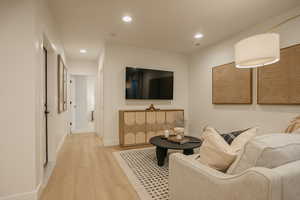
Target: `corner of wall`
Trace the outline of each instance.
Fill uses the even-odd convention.
[[[39,200],[40,196],[41,196],[42,190],[41,183],[34,191],[23,193],[21,193],[9,196],[4,197],[0,197],[0,200]]]

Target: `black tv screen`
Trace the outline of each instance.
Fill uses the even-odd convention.
[[[162,99],[169,100],[173,99],[173,81],[174,73],[169,71],[154,70],[137,68],[126,67],[126,99]]]

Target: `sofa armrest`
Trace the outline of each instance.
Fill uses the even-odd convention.
[[[170,200],[181,200],[185,199],[192,200],[256,200],[281,200],[281,185],[280,176],[271,170],[263,168],[253,168],[237,175],[230,175],[220,172],[202,164],[193,158],[176,153],[170,156],[169,173],[169,178]]]
[[[300,161],[295,161],[297,162],[292,162],[273,169],[275,173],[279,174],[282,178],[282,188],[283,192],[282,196],[282,200],[299,200],[300,198],[300,192],[299,188],[300,184]]]

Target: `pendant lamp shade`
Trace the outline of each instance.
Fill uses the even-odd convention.
[[[272,64],[278,62],[280,59],[280,45],[279,34],[273,33],[267,33],[265,34],[261,34],[250,37],[240,41],[235,46],[235,62],[237,68],[252,68],[259,67]]]

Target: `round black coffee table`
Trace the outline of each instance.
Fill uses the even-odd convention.
[[[184,144],[180,144],[169,141],[161,136],[155,136],[150,139],[150,143],[156,146],[156,155],[159,167],[164,165],[165,156],[166,158],[168,150],[169,149],[183,150],[183,154],[187,155],[191,155],[194,154],[194,149],[200,147],[202,143],[203,142],[199,139],[195,137],[189,136],[184,136],[190,139],[190,142]]]

